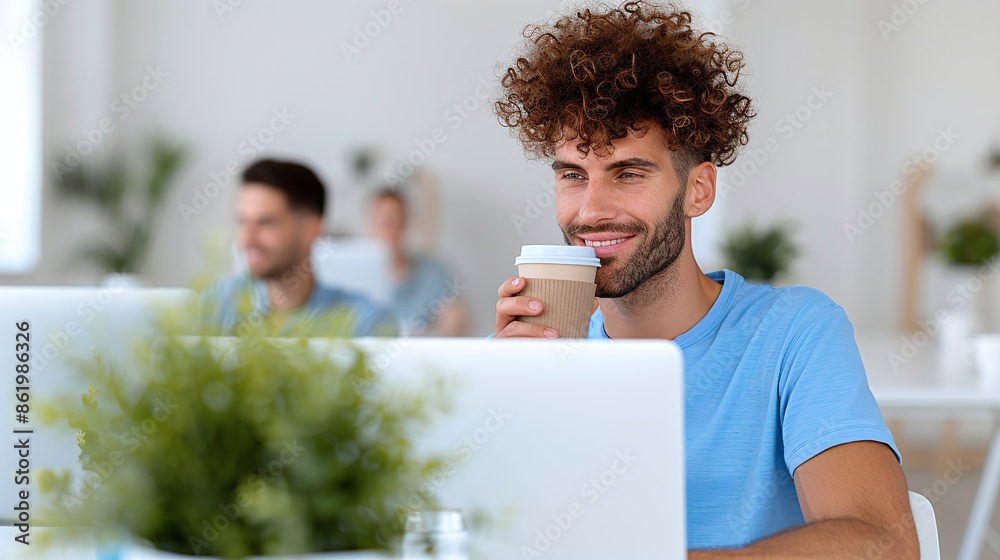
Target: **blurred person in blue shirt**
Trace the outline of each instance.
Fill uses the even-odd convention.
[[[390,255],[390,273],[393,287],[391,310],[398,320],[404,335],[449,336],[462,336],[467,334],[467,314],[460,297],[464,287],[440,260],[429,256],[410,253],[405,249],[405,238],[408,222],[408,212],[406,200],[398,190],[387,188],[376,193],[370,204],[370,233],[388,248]]]
[[[397,331],[395,320],[385,311],[360,296],[318,284],[314,276],[310,259],[311,246],[322,231],[326,199],[326,187],[312,170],[299,163],[262,159],[250,165],[244,172],[238,199],[238,245],[247,260],[248,275],[221,280],[206,291],[202,298],[203,314],[208,322],[224,335],[270,334],[288,336],[347,336],[394,335]]]
[[[687,540],[690,559],[919,558],[919,548],[899,455],[870,390],[851,324],[844,309],[818,290],[800,286],[785,288],[749,285],[733,271],[702,272],[692,252],[692,219],[709,211],[716,197],[717,166],[731,164],[748,140],[747,126],[757,111],[740,86],[743,54],[692,27],[692,15],[675,7],[629,2],[618,8],[577,9],[524,29],[525,42],[502,78],[503,91],[495,106],[500,122],[513,130],[529,155],[552,162],[556,217],[567,244],[592,247],[601,263],[588,339],[670,339],[682,350],[684,361]],[[499,286],[494,339],[524,337],[559,338],[558,331],[516,319],[543,313],[545,302],[518,295],[527,281],[515,276]]]

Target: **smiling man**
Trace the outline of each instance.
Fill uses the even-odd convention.
[[[326,188],[311,169],[295,162],[263,160],[251,164],[243,174],[238,204],[238,244],[246,259],[249,275],[222,280],[210,289],[203,298],[204,315],[224,335],[275,334],[286,336],[359,336],[396,334],[396,324],[389,314],[361,297],[317,283],[312,271],[311,246],[321,232],[326,201]]]
[[[739,91],[743,54],[692,28],[690,14],[631,2],[618,9],[600,9],[561,16],[525,30],[526,41],[501,81],[505,92],[495,106],[501,122],[513,130],[530,156],[553,161],[556,217],[568,244],[593,246],[601,262],[589,338],[659,338],[673,340],[684,353],[688,545],[691,558],[918,558],[919,550],[898,453],[871,392],[845,310],[817,290],[750,285],[730,270],[703,273],[691,252],[691,220],[705,213],[715,202],[717,167],[731,163],[748,138],[747,125],[754,115],[753,102]],[[495,337],[559,337],[552,328],[515,320],[542,312],[545,303],[517,295],[526,282],[521,277],[508,279],[498,290]]]

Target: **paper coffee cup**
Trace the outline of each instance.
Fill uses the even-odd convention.
[[[516,319],[523,322],[545,325],[555,329],[561,338],[586,338],[596,291],[596,271],[601,265],[592,247],[549,245],[525,245],[515,260],[520,275],[526,279],[526,285],[518,294],[542,301],[544,305],[543,312],[536,316],[521,316]]]

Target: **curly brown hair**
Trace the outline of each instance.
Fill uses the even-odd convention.
[[[643,136],[650,121],[663,128],[679,175],[705,160],[721,166],[734,162],[738,149],[748,141],[747,125],[756,113],[750,98],[740,93],[737,86],[744,62],[742,53],[714,40],[715,34],[693,30],[691,14],[672,5],[660,8],[631,0],[615,10],[603,7],[596,13],[589,10],[524,27],[522,51],[500,81],[505,91],[494,107],[501,124],[514,130],[529,156],[552,158],[559,142],[578,140],[577,149],[585,156],[591,149],[613,151],[612,141],[626,137],[630,129]]]

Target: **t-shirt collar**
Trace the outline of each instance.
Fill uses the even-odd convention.
[[[730,270],[725,269],[711,272],[705,274],[712,280],[723,285],[720,293],[706,315],[694,326],[674,339],[675,343],[682,349],[692,346],[701,340],[708,334],[716,329],[725,316],[730,306],[734,293],[742,281],[741,277]],[[603,314],[601,314],[600,323],[602,337],[610,339],[604,327]],[[596,313],[601,313],[600,308]]]

